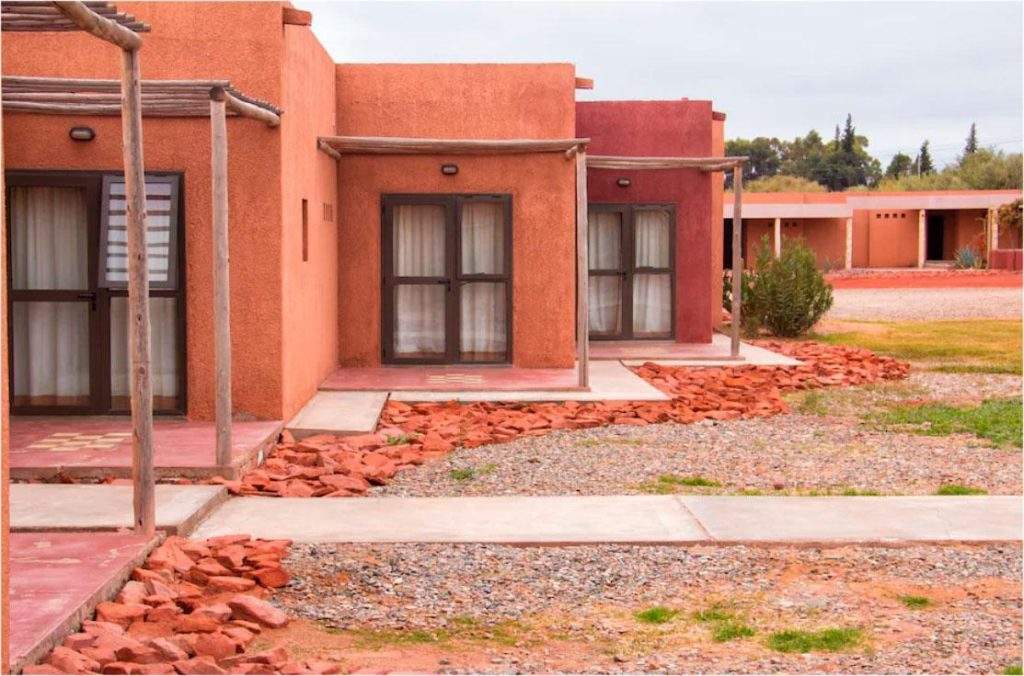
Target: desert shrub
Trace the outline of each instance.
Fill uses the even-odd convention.
[[[984,267],[984,260],[973,247],[967,246],[959,249],[955,252],[954,259],[954,267],[958,269],[979,269]]]
[[[764,236],[757,253],[755,269],[751,277],[749,293],[743,296],[742,316],[744,330],[750,335],[762,327],[777,337],[796,337],[810,330],[833,304],[832,288],[818,269],[813,251],[798,239],[785,240],[780,256],[775,258],[768,236]]]

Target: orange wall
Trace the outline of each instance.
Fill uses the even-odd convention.
[[[781,233],[784,245],[787,239],[800,239],[814,251],[817,264],[821,267],[840,268],[844,265],[845,255],[845,219],[818,218],[814,219],[792,219],[782,218],[781,223]],[[747,253],[745,263],[749,266],[754,265],[763,237],[768,236],[768,247],[774,247],[774,219],[744,219],[745,243]]]
[[[284,25],[282,107],[287,111],[281,118],[281,222],[282,226],[281,259],[282,314],[281,329],[282,406],[286,420],[315,393],[318,384],[338,365],[338,311],[337,162],[316,149],[318,136],[333,134],[336,122],[335,65],[307,26]],[[307,199],[308,211],[307,261],[302,260],[302,199]]]
[[[340,363],[348,365],[376,365],[381,360],[381,195],[391,193],[497,193],[512,194],[513,364],[526,367],[568,367],[573,364],[575,336],[575,229],[575,165],[558,153],[496,156],[348,156],[339,162],[339,331]],[[337,66],[337,130],[340,135],[407,136],[447,138],[572,138],[575,129],[574,68],[567,64],[493,65],[345,65]],[[457,176],[442,176],[439,165],[450,162],[460,165]]]
[[[919,238],[919,209],[889,209],[868,210],[866,215],[868,234],[868,255],[866,264],[870,267],[916,267],[918,260]]]
[[[267,418],[282,418],[281,219],[281,132],[248,119],[229,119],[229,187],[231,270],[231,308],[234,406],[237,415]],[[274,58],[283,50],[281,7],[278,3],[126,3],[118,7],[153,25],[141,52],[143,78],[227,78],[243,92],[277,103],[281,98],[282,79],[280,65]],[[185,245],[188,416],[199,419],[212,418],[213,400],[210,133],[207,118],[144,118],[143,133],[146,170],[183,172]],[[4,169],[122,171],[123,165],[119,117],[54,116],[12,114],[4,115]],[[4,74],[119,78],[120,50],[82,34],[5,34],[3,41],[3,70]],[[98,135],[90,144],[73,143],[67,130],[78,123],[93,127]]]

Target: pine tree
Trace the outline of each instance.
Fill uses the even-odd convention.
[[[929,174],[934,173],[934,165],[930,156],[929,147],[929,141],[925,140],[922,145],[917,160],[917,166],[918,174]]]
[[[964,151],[964,156],[966,156],[975,153],[978,149],[978,141],[977,136],[976,123],[972,123],[970,127],[969,134],[966,140]]]
[[[838,124],[835,126],[834,137],[834,144],[837,149],[840,147],[841,134],[840,130],[840,126]]]
[[[854,151],[855,143],[855,129],[852,123],[852,114],[848,114],[841,139],[841,147],[844,152],[851,153]]]

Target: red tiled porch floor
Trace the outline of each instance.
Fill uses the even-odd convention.
[[[10,428],[10,462],[12,479],[26,480],[51,478],[61,473],[74,478],[100,479],[109,476],[124,478],[131,476],[131,423],[128,417],[41,417],[25,416],[12,418]],[[157,476],[163,478],[178,477],[201,478],[219,474],[230,478],[250,468],[273,446],[282,428],[281,421],[235,422],[232,426],[232,467],[220,468],[215,465],[215,431],[213,422],[194,422],[175,419],[157,419],[154,424],[154,458]]]
[[[329,376],[320,386],[320,390],[371,391],[423,391],[446,392],[499,391],[570,391],[578,389],[578,376],[575,368],[562,369],[544,368],[522,368],[505,365],[488,366],[484,365],[417,365],[413,366],[341,367]]]
[[[114,595],[135,565],[142,561],[157,540],[129,533],[12,533],[9,540],[10,554],[10,593],[7,611],[12,619],[9,640],[11,671],[18,672],[27,663],[35,662],[90,615],[96,604]]]

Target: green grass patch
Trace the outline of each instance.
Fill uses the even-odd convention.
[[[733,620],[734,614],[726,610],[720,605],[716,604],[705,609],[697,611],[693,614],[694,620],[704,623],[715,622],[723,622]]]
[[[453,480],[461,482],[472,480],[476,478],[490,474],[496,469],[496,465],[492,463],[487,463],[478,467],[455,468],[450,471],[450,475]]]
[[[913,595],[904,595],[899,597],[899,599],[908,609],[922,609],[931,605],[931,601],[928,597]]]
[[[416,645],[448,643],[452,637],[451,632],[445,629],[439,628],[435,629],[420,629],[398,630],[383,629],[363,630],[357,630],[352,633],[356,646],[373,649],[379,649],[385,646],[394,645]]]
[[[880,492],[872,490],[865,490],[853,488],[845,488],[839,495],[846,496],[877,496],[881,495]]]
[[[684,477],[671,474],[659,475],[656,480],[646,482],[640,485],[639,489],[645,492],[659,494],[669,494],[677,492],[681,488],[717,488],[722,485],[718,482],[714,481],[698,475]]]
[[[404,434],[400,435],[394,436],[391,435],[387,436],[385,440],[387,445],[392,446],[402,445],[411,443],[415,441],[415,437],[408,434]]]
[[[984,495],[988,492],[984,489],[957,484],[944,484],[937,489],[935,494],[942,496]]]
[[[862,632],[855,628],[829,628],[817,631],[787,630],[772,633],[767,639],[768,647],[779,652],[790,653],[802,653],[822,651],[835,652],[856,646],[862,639]]]
[[[954,406],[936,403],[895,407],[886,412],[869,416],[869,419],[884,426],[899,426],[917,434],[932,436],[945,436],[956,433],[972,434],[1000,446],[1012,446],[1020,448],[1022,444],[1022,402],[1020,398],[987,400],[976,406]]]
[[[654,606],[642,611],[637,612],[634,616],[637,621],[648,624],[663,624],[669,622],[678,615],[679,611],[677,610],[662,606]]]
[[[1010,665],[1005,668],[1002,673],[1007,676],[1014,675],[1019,676],[1024,674],[1024,670],[1022,670],[1022,665],[1018,663]]]
[[[842,322],[859,329],[813,336],[823,342],[861,347],[883,354],[906,360],[926,362],[929,368],[949,372],[1001,373],[1022,374],[1022,325],[1020,320],[945,320],[941,321],[866,322]]]
[[[726,642],[738,639],[751,637],[756,633],[753,628],[743,623],[728,621],[720,624],[716,626],[712,633],[712,639],[716,642]]]

